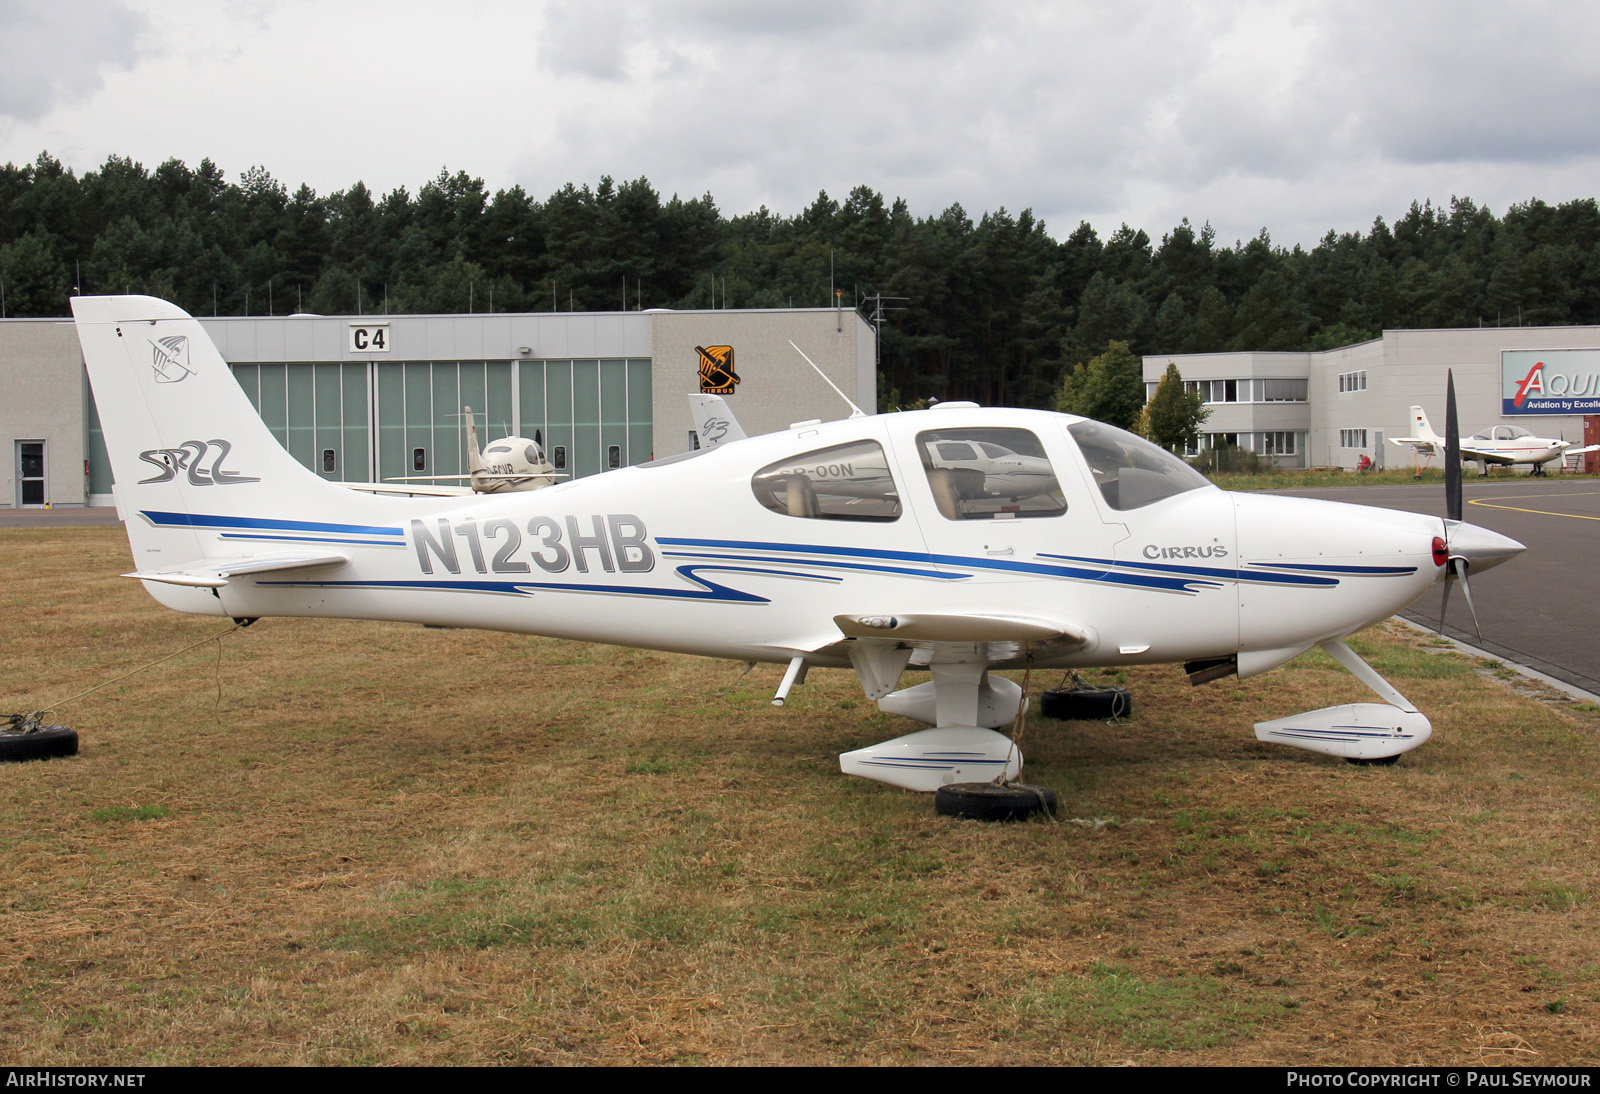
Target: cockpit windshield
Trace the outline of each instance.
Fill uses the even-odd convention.
[[[1474,435],[1473,439],[1486,441],[1497,440],[1514,440],[1533,435],[1527,430],[1519,427],[1502,425],[1483,430]]]
[[[1100,422],[1081,420],[1069,426],[1068,431],[1078,445],[1097,485],[1113,509],[1124,511],[1140,508],[1176,495],[1210,485],[1206,478],[1178,457],[1135,435]]]

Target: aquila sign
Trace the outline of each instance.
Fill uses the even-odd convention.
[[[1507,415],[1571,414],[1600,414],[1600,349],[1502,351],[1502,412]]]

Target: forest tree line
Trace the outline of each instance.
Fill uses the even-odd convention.
[[[480,178],[443,171],[412,194],[403,187],[378,197],[361,183],[322,197],[303,184],[292,193],[263,167],[251,167],[233,184],[209,158],[193,168],[174,158],[151,170],[119,156],[80,176],[46,153],[29,164],[0,166],[0,303],[7,317],[66,316],[70,293],[150,293],[198,315],[483,312],[832,305],[832,288],[866,317],[885,298],[880,377],[885,406],[925,399],[970,399],[991,405],[1053,406],[1064,377],[1119,342],[1136,354],[1324,349],[1376,337],[1383,329],[1501,325],[1600,324],[1600,209],[1594,199],[1514,204],[1500,217],[1462,196],[1445,208],[1415,203],[1392,226],[1379,217],[1365,234],[1328,232],[1313,248],[1275,246],[1267,233],[1228,245],[1186,220],[1156,240],[1127,224],[1103,238],[1086,222],[1058,241],[1029,210],[984,212],[976,221],[958,204],[926,218],[862,185],[840,202],[825,193],[796,215],[723,215],[711,195],[663,200],[646,179],[564,187],[540,201],[518,186],[489,193]]]

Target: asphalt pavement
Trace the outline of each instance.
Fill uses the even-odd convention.
[[[1475,481],[1469,470],[1464,479],[1464,520],[1515,538],[1527,547],[1525,553],[1499,567],[1470,577],[1472,595],[1483,634],[1481,640],[1473,630],[1465,598],[1458,587],[1452,589],[1444,634],[1500,658],[1523,665],[1591,693],[1600,693],[1600,635],[1596,634],[1595,615],[1600,605],[1600,574],[1593,566],[1600,553],[1600,480],[1514,477]],[[1325,498],[1444,517],[1445,497],[1442,484],[1408,486],[1348,487],[1281,491],[1295,496]],[[1433,630],[1438,627],[1442,594],[1434,589],[1402,615]]]
[[[17,527],[70,527],[113,526],[119,524],[114,507],[78,507],[31,508],[0,508],[0,528]]]

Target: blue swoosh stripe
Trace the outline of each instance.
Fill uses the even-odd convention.
[[[982,559],[953,555],[866,548],[854,548],[759,541],[707,540],[657,536],[657,542],[666,545],[776,551],[789,553],[872,558],[925,563],[973,569],[1043,575],[1189,593],[1197,592],[1195,585],[1221,587],[1221,583],[1198,574],[1190,577],[1167,577],[1156,575],[1120,573],[1105,565],[1092,569],[1035,563]]]
[[[1113,567],[1192,575],[1263,584],[1289,584],[1319,586],[1337,586],[1339,582],[1332,578],[1304,575],[1268,573],[1258,574],[1231,568],[1190,566],[1129,561],[1125,562],[1041,553],[1041,557],[1100,563]]]
[[[227,539],[262,540],[308,542],[325,544],[340,543],[356,545],[391,547],[404,547],[404,543],[392,541],[325,536],[310,536],[278,535],[263,533],[231,533],[223,532],[220,538]]]
[[[327,587],[413,589],[411,590],[481,592],[527,596],[534,590],[609,594],[639,597],[702,600],[732,603],[770,603],[769,598],[735,589],[700,575],[701,570],[753,573],[787,577],[802,576],[786,572],[749,567],[735,567],[704,565],[686,565],[677,568],[676,573],[698,585],[700,589],[679,589],[586,583],[503,580],[439,579],[348,580],[328,581],[259,581],[259,585],[300,588]],[[822,575],[809,575],[814,580],[837,582],[843,579]]]
[[[954,574],[931,570],[924,570],[875,564],[828,560],[797,560],[790,558],[750,555],[715,555],[702,552],[684,552],[662,551],[663,557],[706,558],[728,560],[743,560],[776,563],[793,562],[804,565],[901,574],[912,576],[927,577],[943,580],[960,580],[968,578],[971,574]]]
[[[1248,565],[1269,568],[1302,570],[1316,572],[1357,574],[1382,576],[1389,575],[1409,575],[1417,572],[1417,566],[1370,566],[1292,563],[1252,562]]]
[[[148,511],[140,513],[157,526],[178,527],[244,529],[262,529],[278,531],[296,531],[405,537],[405,529],[394,527],[328,523],[275,519]]]

